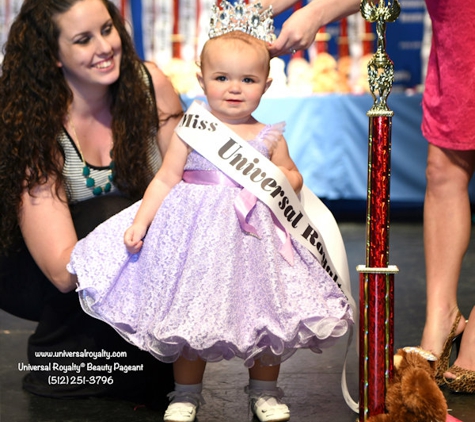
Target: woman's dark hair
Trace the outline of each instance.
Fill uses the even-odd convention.
[[[25,0],[18,15],[12,24],[4,50],[4,58],[0,74],[0,190],[2,197],[0,204],[0,250],[7,250],[18,230],[18,216],[21,206],[21,195],[25,188],[30,191],[54,178],[56,193],[65,181],[62,174],[63,153],[57,139],[63,128],[63,122],[73,98],[72,94],[59,67],[58,46],[59,29],[56,24],[54,17],[69,10],[78,0]],[[107,9],[118,32],[122,43],[122,55],[119,78],[111,87],[112,130],[114,141],[113,155],[116,171],[114,182],[121,192],[135,200],[142,196],[153,175],[152,170],[146,167],[148,146],[152,135],[157,133],[160,124],[157,120],[156,108],[143,75],[143,65],[135,51],[134,45],[118,9],[111,1],[101,0]]]

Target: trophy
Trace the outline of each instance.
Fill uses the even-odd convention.
[[[360,6],[361,13],[365,20],[376,24],[377,47],[375,53],[368,64],[368,80],[371,94],[374,100],[373,105],[367,113],[369,121],[368,176],[366,226],[366,263],[357,267],[360,277],[360,336],[359,343],[360,357],[359,370],[360,374],[359,397],[360,421],[365,421],[371,416],[385,412],[385,399],[388,383],[393,374],[394,336],[394,276],[398,271],[397,267],[389,265],[389,196],[391,137],[391,128],[393,112],[388,108],[387,98],[391,90],[394,77],[394,65],[386,52],[385,37],[386,23],[395,21],[400,14],[400,6],[397,0],[387,2],[380,0],[375,4],[369,0],[362,0]]]

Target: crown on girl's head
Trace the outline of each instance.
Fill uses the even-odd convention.
[[[212,14],[210,20],[210,25],[209,38],[213,38],[229,32],[238,30],[247,33],[254,37],[267,42],[273,42],[275,39],[274,28],[272,16],[272,6],[262,12],[262,6],[260,2],[254,3],[248,5],[244,3],[244,0],[240,0],[233,5],[229,1],[225,0],[220,3],[221,9],[214,4],[212,7]]]

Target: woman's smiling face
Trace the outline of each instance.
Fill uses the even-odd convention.
[[[79,88],[83,85],[104,85],[109,86],[119,78],[122,47],[121,40],[117,30],[114,26],[110,15],[102,0],[79,0],[66,12],[55,16],[55,22],[59,29],[58,46],[58,66],[62,68],[65,77],[70,85]]]

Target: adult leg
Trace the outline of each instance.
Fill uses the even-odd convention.
[[[443,149],[430,144],[428,152],[428,159],[426,173],[427,183],[424,207],[424,237],[427,286],[426,321],[420,346],[438,355],[441,353],[445,340],[450,332],[458,311],[457,300],[457,290],[462,260],[469,244],[471,225],[471,216],[468,186],[474,170],[475,158],[475,151],[456,151]],[[462,317],[456,330],[457,334],[463,331],[465,322]]]

